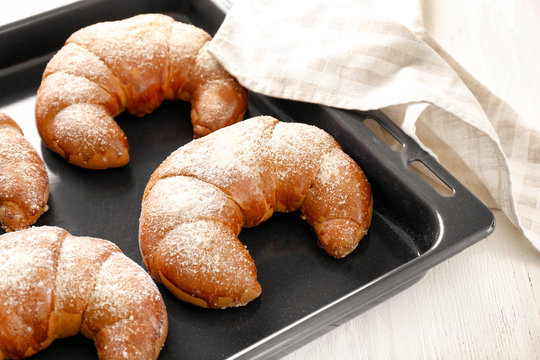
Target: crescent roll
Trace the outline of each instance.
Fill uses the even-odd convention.
[[[361,169],[340,147],[330,135],[319,128],[305,124],[281,122],[267,115],[243,121],[191,142],[172,153],[153,173],[144,192],[140,220],[139,243],[144,261],[152,276],[182,300],[204,307],[218,308],[243,305],[260,295],[261,287],[257,280],[255,264],[248,251],[238,238],[241,228],[255,226],[268,219],[275,211],[288,212],[300,210],[303,218],[313,227],[321,247],[331,256],[341,258],[353,251],[361,239],[367,232],[371,221],[372,197],[369,183]]]
[[[24,138],[22,130],[13,119],[4,113],[0,113],[0,225],[8,232],[26,228],[35,223],[40,216],[48,209],[47,203],[49,196],[49,180],[44,162],[29,142]]]
[[[65,44],[47,64],[36,99],[36,123],[41,138],[49,148],[77,166],[93,169],[103,169],[123,166],[129,162],[128,144],[125,134],[113,118],[126,109],[133,115],[140,116],[150,113],[165,100],[182,100],[190,102],[194,136],[200,137],[241,120],[247,107],[247,92],[207,51],[207,45],[211,38],[205,31],[194,26],[175,21],[169,16],[158,14],[144,14],[123,20],[98,23],[81,29],[70,36]]]
[[[27,357],[47,347],[56,339],[74,335],[80,332],[87,337],[93,339],[100,359],[156,359],[166,338],[168,326],[167,314],[164,303],[156,285],[146,271],[123,254],[117,246],[108,241],[96,238],[73,236],[63,229],[56,227],[36,227],[0,236],[0,305],[0,359],[18,359]]]

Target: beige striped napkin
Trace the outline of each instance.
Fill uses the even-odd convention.
[[[358,110],[381,109],[407,133],[438,158],[441,164],[490,207],[501,209],[515,226],[540,250],[540,133],[529,128],[509,106],[472,77],[423,30],[418,10],[410,6],[392,14],[399,14],[399,21],[389,17],[388,13],[365,0],[339,1],[258,0],[235,2],[211,44],[210,52],[250,90],[271,96]]]

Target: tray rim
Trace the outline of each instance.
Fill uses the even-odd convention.
[[[348,113],[352,117],[359,115],[368,118],[374,118],[393,135],[397,134],[405,146],[399,151],[390,150],[379,138],[381,148],[387,149],[398,159],[406,161],[419,160],[428,164],[425,165],[437,175],[444,174],[442,180],[454,190],[453,196],[446,197],[439,194],[429,185],[423,181],[419,183],[440,201],[455,201],[456,196],[465,196],[475,200],[486,216],[486,222],[466,236],[456,236],[456,232],[449,232],[444,230],[448,224],[436,210],[435,214],[443,231],[438,233],[436,239],[430,248],[416,257],[335,300],[331,303],[305,316],[284,328],[229,357],[228,359],[257,359],[278,358],[278,355],[285,355],[300,346],[329,331],[334,327],[362,313],[420,281],[430,269],[454,256],[479,241],[490,235],[495,229],[495,218],[492,212],[473,194],[449,173],[412,139],[379,110],[365,111],[355,111],[333,108],[321,105],[307,104],[311,106],[319,106],[322,111]],[[328,327],[317,335],[303,329],[308,328],[313,329],[318,326]],[[361,301],[365,291],[370,291],[371,295],[367,301]],[[450,225],[460,225],[461,217],[452,220]],[[276,99],[278,101],[290,101],[292,100]],[[262,96],[267,99],[272,102],[271,98]]]

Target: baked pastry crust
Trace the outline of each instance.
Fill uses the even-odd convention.
[[[24,137],[22,131],[13,119],[6,114],[0,112],[0,224],[7,232],[26,228],[35,223],[40,216],[48,209],[47,203],[49,196],[49,181],[47,172],[44,162],[33,147]]]
[[[345,153],[331,136],[319,128],[305,124],[281,122],[267,115],[243,121],[191,142],[172,153],[153,173],[144,192],[140,220],[139,243],[144,262],[154,278],[161,282],[179,298],[199,306],[217,308],[243,305],[259,296],[261,290],[254,261],[238,237],[242,228],[255,226],[266,220],[276,211],[287,212],[300,210],[304,219],[314,228],[321,247],[329,254],[337,258],[344,257],[352,251],[367,232],[371,221],[372,197],[369,183],[359,166]]]
[[[146,271],[123,254],[117,246],[106,240],[88,237],[77,237],[58,227],[33,227],[33,228],[5,234],[0,237],[0,292],[2,296],[0,303],[0,359],[17,359],[27,357],[47,347],[56,339],[74,335],[79,332],[94,341],[100,359],[156,359],[166,338],[168,325],[167,315],[164,303],[156,285]]]
[[[126,109],[133,115],[142,116],[153,111],[165,100],[182,100],[192,102],[191,116],[195,138],[242,120],[246,110],[248,98],[247,92],[207,51],[207,45],[211,37],[203,30],[191,25],[175,21],[171,17],[160,14],[144,14],[123,20],[98,23],[81,29],[71,35],[63,46],[46,66],[36,100],[36,124],[41,137],[47,146],[75,165],[92,169],[103,169],[123,166],[129,162],[128,142],[124,133],[112,118]]]

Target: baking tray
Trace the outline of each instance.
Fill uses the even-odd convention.
[[[278,358],[388,298],[419,280],[429,269],[489,235],[494,229],[494,217],[488,209],[430,156],[380,112],[356,112],[273,98],[251,93],[247,117],[263,114],[273,115],[283,121],[305,122],[316,125],[330,132],[362,167],[371,183],[374,196],[373,222],[368,234],[353,253],[341,260],[332,259],[317,246],[315,234],[297,213],[276,215],[256,228],[244,229],[240,235],[255,261],[263,291],[261,297],[244,307],[225,310],[201,309],[179,301],[160,285],[169,315],[169,335],[160,355],[160,359]],[[129,139],[131,160],[127,167],[103,171],[86,170],[72,166],[41,144],[34,123],[34,96],[46,63],[71,33],[84,26],[100,21],[120,19],[146,12],[160,12],[201,27],[214,34],[223,20],[226,9],[210,1],[128,0],[86,0],[7,25],[0,29],[0,110],[8,113],[22,126],[26,136],[42,156],[47,166],[50,179],[50,210],[39,219],[36,225],[57,225],[74,234],[100,237],[114,242],[132,259],[142,265],[138,244],[138,221],[143,190],[151,174],[167,155],[192,139],[188,104],[183,102],[166,102],[151,114],[139,119],[124,112],[116,118]],[[35,355],[35,359],[96,359],[93,342],[79,335],[56,341],[47,349]],[[410,166],[411,162],[422,163],[450,190],[450,194],[441,195]],[[366,126],[366,119],[373,119],[401,146],[399,151],[394,150]]]

